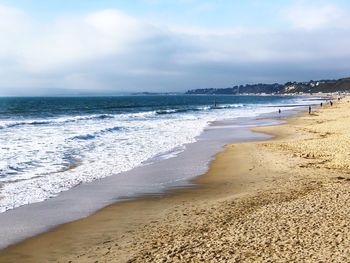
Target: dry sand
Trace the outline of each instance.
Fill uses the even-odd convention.
[[[198,187],[194,189],[180,189],[164,196],[155,196],[110,206],[87,218],[70,223],[11,247],[0,253],[0,262],[215,262],[350,262],[350,104],[346,97],[341,101],[307,115],[289,119],[287,124],[279,126],[257,128],[257,130],[275,135],[274,139],[261,142],[252,142],[225,146],[225,151],[217,155],[208,172],[196,180]]]

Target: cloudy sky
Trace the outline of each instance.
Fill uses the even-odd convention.
[[[325,1],[259,0],[132,0],[0,0],[0,95],[44,95],[67,94],[111,94],[119,92],[150,91],[183,91],[193,88],[218,88],[241,84],[262,82],[266,83],[341,77],[350,76],[350,0]]]

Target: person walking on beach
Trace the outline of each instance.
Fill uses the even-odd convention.
[[[330,105],[333,106],[333,102],[331,101],[330,100]]]
[[[280,115],[281,113],[281,109],[280,108],[278,112],[279,112]]]
[[[320,107],[324,106],[323,105],[322,101],[320,104]]]
[[[309,106],[309,114],[311,114],[311,106]]]

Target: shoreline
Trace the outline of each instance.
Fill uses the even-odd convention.
[[[154,160],[149,163],[118,175],[104,178],[91,183],[83,184],[62,193],[56,197],[40,202],[19,207],[0,214],[0,247],[5,248],[37,235],[47,232],[59,226],[91,215],[109,205],[154,195],[159,196],[180,188],[194,187],[192,180],[206,172],[215,154],[222,151],[225,144],[232,142],[255,140],[261,140],[267,136],[250,132],[247,127],[259,125],[270,125],[279,121],[269,118],[260,119],[258,117],[239,118],[223,121],[217,121],[209,124],[195,142],[186,145],[186,150],[178,154],[173,158]],[[169,170],[169,167],[177,168]],[[91,196],[91,192],[97,193]]]
[[[213,163],[219,156],[223,155],[231,145],[227,145],[222,152],[216,153],[214,160],[210,161],[210,166],[207,172],[191,180],[191,185],[171,189],[164,193],[147,195],[134,199],[115,203],[103,208],[89,216],[75,221],[66,223],[48,231],[30,238],[8,247],[0,251],[0,262],[3,258],[6,262],[15,262],[19,260],[22,262],[45,262],[50,259],[60,262],[66,262],[70,261],[75,262],[78,258],[82,262],[96,262],[89,257],[85,257],[80,252],[80,248],[88,248],[90,245],[85,244],[84,238],[80,238],[85,235],[90,236],[89,231],[99,235],[102,241],[106,233],[106,228],[109,233],[109,228],[113,227],[116,234],[126,243],[131,242],[132,238],[126,238],[125,235],[132,233],[140,226],[147,224],[157,225],[159,213],[165,216],[169,210],[175,210],[182,203],[186,203],[194,198],[197,202],[201,202],[203,198],[203,193],[206,195],[213,192],[217,193],[216,188],[218,185],[227,184],[224,177],[224,181],[213,181],[212,175],[210,171]],[[237,197],[241,195],[245,195],[247,190],[250,188],[247,179],[241,178],[242,182],[235,187]],[[73,249],[78,249],[72,254],[76,254],[77,259],[66,258],[66,254]],[[122,256],[115,262],[127,262],[128,256]],[[106,221],[110,221],[113,215],[119,216],[115,221],[109,222],[107,226],[103,226]],[[224,197],[227,192],[215,197],[219,199]],[[109,244],[110,240],[104,240],[101,244]],[[65,240],[71,240],[69,244],[65,244]],[[56,258],[57,252],[60,256]]]
[[[256,128],[252,130],[272,134],[276,136],[271,140],[227,145],[224,151],[216,155],[215,159],[211,164],[208,172],[194,180],[198,187],[189,189],[178,189],[160,196],[153,196],[138,200],[129,201],[110,206],[87,218],[61,226],[53,230],[23,242],[8,249],[0,254],[0,258],[12,257],[21,255],[23,262],[44,262],[49,256],[63,262],[69,259],[75,262],[95,262],[91,259],[100,259],[115,262],[123,262],[127,259],[142,260],[158,259],[165,245],[172,242],[162,242],[163,239],[168,239],[167,235],[155,238],[160,240],[160,244],[154,244],[144,237],[145,233],[154,233],[155,228],[165,230],[172,224],[196,224],[190,219],[197,218],[206,221],[200,217],[202,213],[207,215],[207,208],[214,206],[214,216],[219,209],[229,203],[229,207],[235,207],[230,202],[234,199],[233,203],[248,202],[248,210],[254,205],[250,204],[256,202],[259,207],[261,200],[256,200],[256,192],[264,197],[276,194],[270,186],[280,183],[284,191],[288,192],[289,183],[294,183],[289,171],[285,169],[283,160],[278,161],[279,172],[270,171],[271,167],[266,168],[256,167],[256,161],[264,159],[259,156],[259,150],[262,145],[292,137],[292,138],[303,137],[302,133],[288,130],[285,126],[293,126],[303,118],[313,118],[305,116],[297,118],[290,118],[286,124],[278,126]],[[298,185],[293,185],[293,193],[285,196],[278,191],[278,195],[294,200],[293,194],[307,193],[318,190],[320,186],[318,182],[305,186],[305,181]],[[282,157],[276,152],[263,153],[269,155],[273,161]],[[231,167],[228,171],[227,162],[242,165],[233,172]],[[145,243],[132,241],[136,237],[146,240]],[[33,258],[23,258],[26,252],[32,254]],[[63,241],[62,237],[69,240],[70,246]],[[33,254],[36,248],[45,250]],[[215,176],[218,171],[225,175]],[[289,176],[280,176],[281,171]],[[309,178],[301,178],[309,183]],[[116,215],[118,219],[110,219]],[[198,247],[204,246],[199,242]],[[171,254],[180,254],[173,251]],[[115,241],[117,245],[111,246]],[[67,255],[73,251],[72,256]],[[317,179],[313,174],[313,180]],[[88,229],[90,233],[84,233]],[[82,251],[86,253],[78,255]],[[287,178],[287,185],[284,184]]]

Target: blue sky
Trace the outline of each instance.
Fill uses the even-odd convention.
[[[250,26],[276,26],[277,18],[275,15],[283,7],[294,2],[289,0],[272,1],[246,0],[242,1],[222,0],[203,1],[197,0],[135,0],[131,1],[123,0],[75,0],[71,1],[67,0],[10,0],[4,1],[0,3],[11,6],[15,6],[25,10],[36,16],[39,20],[45,21],[64,15],[76,15],[111,8],[120,10],[130,15],[136,16],[154,22],[165,23],[173,23],[185,25],[189,24],[199,26],[235,26],[239,25]],[[343,1],[338,1],[339,5]]]
[[[347,15],[350,10],[350,2],[345,0],[331,1],[321,0],[317,1],[291,0],[270,1],[254,0],[237,1],[221,0],[136,0],[132,1],[92,0],[0,0],[0,95],[25,94],[35,92],[39,94],[53,94],[58,91],[65,93],[109,93],[148,90],[153,91],[183,91],[190,88],[209,87],[221,88],[238,84],[261,82],[282,82],[290,80],[303,80],[327,78],[336,78],[350,75],[350,20]]]
[[[87,13],[110,8],[117,9],[126,13],[132,15],[156,22],[164,22],[186,24],[201,26],[272,26],[270,27],[282,26],[276,23],[282,21],[277,14],[286,7],[298,4],[307,4],[316,8],[319,6],[330,4],[336,5],[342,8],[349,8],[350,2],[345,0],[326,1],[322,0],[297,1],[289,0],[210,0],[137,0],[130,1],[122,0],[38,0],[1,0],[0,3],[5,5],[17,7],[31,13],[37,18],[43,21],[64,15],[74,15]]]

